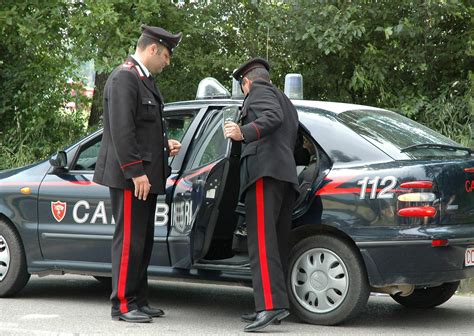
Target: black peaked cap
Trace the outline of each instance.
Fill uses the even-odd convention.
[[[240,66],[238,69],[234,71],[233,76],[236,80],[241,81],[246,74],[250,71],[256,68],[264,68],[268,71],[270,71],[270,66],[266,59],[260,58],[253,58],[248,61]]]
[[[149,26],[142,24],[141,27],[142,31],[142,35],[146,36],[154,40],[160,44],[164,46],[169,50],[170,54],[172,54],[174,48],[176,48],[181,40],[182,36],[182,33],[173,34],[160,27]]]

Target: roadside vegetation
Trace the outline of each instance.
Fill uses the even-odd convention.
[[[390,108],[424,124],[465,145],[473,147],[473,89],[474,85],[472,23],[473,8],[468,1],[308,1],[213,1],[208,5],[204,3],[175,6],[171,0],[140,0],[132,2],[119,0],[76,1],[62,0],[37,1],[25,0],[4,0],[0,9],[0,119],[0,169],[20,166],[42,159],[99,126],[102,109],[102,89],[108,75],[133,49],[141,23],[164,26],[172,32],[183,31],[184,37],[172,60],[172,66],[157,80],[167,101],[193,99],[197,85],[203,77],[213,76],[230,88],[230,73],[243,61],[253,56],[267,57],[271,61],[273,81],[282,88],[286,73],[296,72],[304,75],[305,98],[347,102]],[[93,99],[72,92],[81,92],[81,81],[76,70],[81,64],[94,61],[96,86]],[[65,108],[73,100],[77,108],[71,111]],[[73,91],[68,81],[72,81],[78,87]]]

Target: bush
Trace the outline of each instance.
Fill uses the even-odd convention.
[[[45,159],[58,150],[69,144],[71,144],[86,134],[86,118],[83,113],[79,112],[70,113],[63,110],[56,113],[47,118],[36,118],[27,124],[24,131],[18,132],[15,129],[6,133],[1,144],[0,157],[0,170],[10,168],[23,166],[39,160]]]

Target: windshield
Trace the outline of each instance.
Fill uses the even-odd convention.
[[[403,160],[410,159],[420,159],[454,157],[465,157],[470,154],[465,150],[459,149],[460,145],[446,137],[410,119],[391,111],[383,110],[353,110],[338,114],[338,118],[344,124],[391,156],[395,159]],[[442,146],[427,146],[425,144],[434,144]],[[406,149],[413,146],[408,151]]]

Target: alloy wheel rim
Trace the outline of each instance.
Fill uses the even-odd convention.
[[[8,272],[10,263],[10,253],[8,245],[6,241],[3,236],[0,235],[0,283],[5,278]]]
[[[313,313],[328,313],[338,308],[342,303],[348,294],[349,282],[349,278],[347,268],[341,258],[335,252],[322,248],[314,248],[305,252],[297,259],[292,268],[291,275],[291,284],[293,293],[299,304],[307,310]]]

